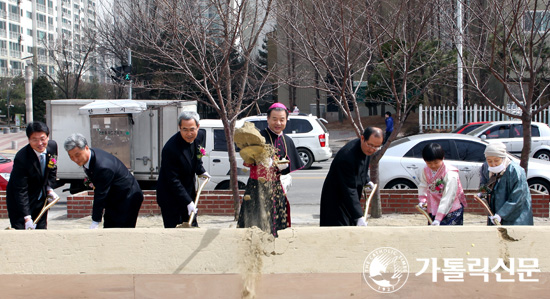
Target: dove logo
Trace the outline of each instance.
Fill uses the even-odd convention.
[[[374,290],[380,293],[393,293],[400,289],[407,281],[409,273],[409,265],[407,259],[399,250],[389,247],[382,247],[374,250],[368,255],[364,262],[363,269],[363,277],[366,283]]]

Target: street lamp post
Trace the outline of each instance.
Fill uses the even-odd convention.
[[[11,106],[10,93],[10,89],[13,83],[9,82],[7,88],[7,114],[8,121],[7,123],[9,129],[10,125],[11,117],[10,114],[10,108],[12,105]]]

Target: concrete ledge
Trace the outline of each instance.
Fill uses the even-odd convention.
[[[424,264],[415,258],[489,258],[491,265],[495,265],[498,258],[508,260],[512,258],[538,258],[539,268],[542,272],[550,272],[550,256],[546,254],[550,241],[550,230],[545,227],[405,227],[330,228],[304,227],[280,231],[279,239],[255,229],[126,229],[47,231],[22,231],[8,230],[0,231],[1,246],[0,251],[0,274],[203,274],[254,273],[362,273],[363,262],[370,252],[381,247],[391,247],[401,251],[408,260],[411,272],[419,272]]]

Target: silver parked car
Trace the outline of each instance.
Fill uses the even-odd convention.
[[[513,154],[520,155],[523,148],[523,126],[521,121],[498,121],[488,123],[468,133],[470,135],[475,136],[488,141],[493,140],[497,140],[504,143],[507,147],[507,151]],[[532,139],[530,156],[534,158],[550,161],[550,128],[547,124],[538,122],[531,122],[531,133]]]
[[[415,189],[420,182],[421,173],[426,165],[422,157],[422,149],[429,143],[439,143],[445,151],[445,160],[459,169],[460,180],[465,189],[478,189],[480,181],[479,171],[485,159],[484,153],[487,143],[476,137],[462,134],[442,133],[438,134],[422,134],[410,136],[393,141],[380,161],[379,170],[380,176],[379,180],[384,189]],[[530,188],[547,194],[550,190],[550,162],[533,159],[529,160],[527,177]],[[510,154],[509,158],[519,163],[519,159]]]
[[[290,115],[284,133],[291,137],[295,145],[304,165],[303,169],[307,169],[311,166],[313,162],[318,162],[325,161],[332,157],[332,151],[329,145],[329,133],[323,123],[327,120],[310,115]],[[260,130],[261,130],[267,127],[267,115],[259,115],[244,118],[239,121],[251,121]]]

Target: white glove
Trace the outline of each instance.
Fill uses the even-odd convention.
[[[97,229],[99,225],[100,222],[92,221],[92,223],[89,228],[92,229]]]
[[[489,218],[494,225],[496,225],[495,220],[500,224],[502,219],[501,218],[498,214],[493,215],[495,216],[489,216]]]
[[[421,209],[426,210],[427,208],[427,204],[423,202],[420,202],[418,205]]]
[[[365,217],[360,217],[362,218],[358,218],[357,221],[357,226],[366,226],[368,225],[368,221],[367,223]]]
[[[434,220],[431,225],[434,226],[440,226],[440,221],[438,220]]]
[[[283,171],[285,169],[289,167],[289,163],[283,163],[281,164],[277,164],[277,169],[278,167],[279,171]]]
[[[204,174],[199,175],[199,178],[203,178],[206,179],[206,178],[210,179],[211,177],[211,175],[207,172],[202,173]]]
[[[50,203],[60,197],[52,190],[49,190],[47,195],[47,199],[48,203]]]
[[[188,213],[188,215],[191,215],[194,211],[195,213],[195,215],[198,211],[198,210],[195,205],[193,201],[191,203],[187,205]]]
[[[26,220],[29,219],[29,220],[25,222],[25,228],[26,230],[30,229],[32,230],[36,229],[36,224],[34,224],[32,219],[29,215],[28,217],[30,218],[26,218]]]
[[[370,180],[367,184],[368,187],[369,185],[370,189],[374,189],[374,185],[376,185],[371,181]]]

